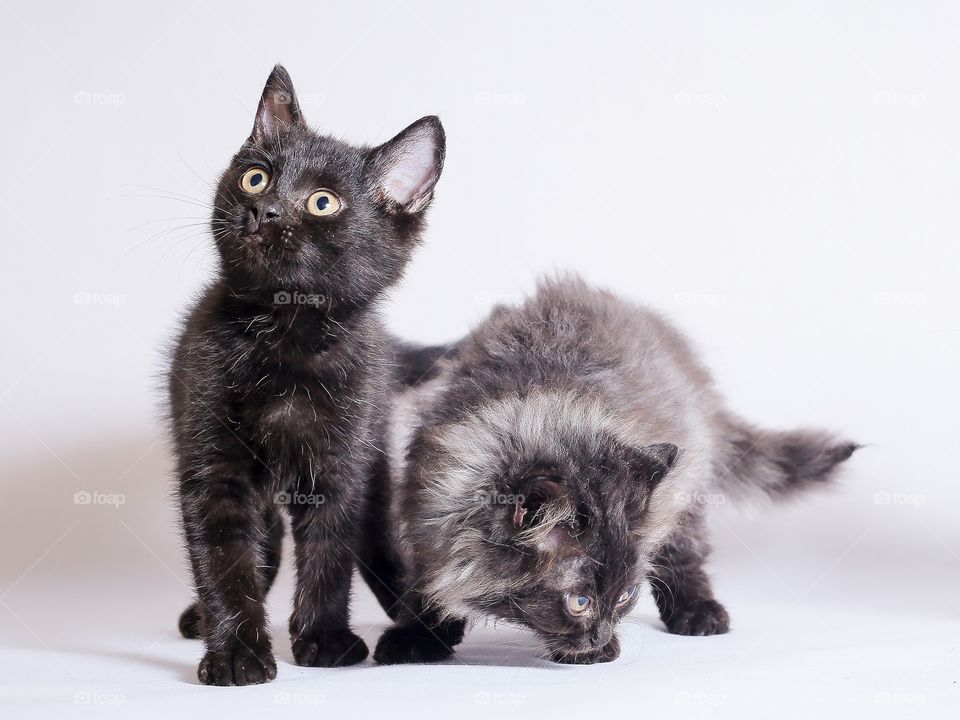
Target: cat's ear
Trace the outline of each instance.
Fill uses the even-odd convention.
[[[554,478],[546,476],[533,475],[526,478],[520,483],[518,491],[514,497],[514,508],[512,523],[515,530],[521,530],[530,528],[549,519],[551,505],[560,504],[567,496],[566,490],[560,481]]]
[[[261,145],[275,138],[281,131],[303,123],[302,115],[291,79],[285,68],[278,64],[274,68],[266,82],[256,115],[251,141]]]
[[[434,187],[440,176],[443,166],[445,154],[445,133],[437,116],[427,116],[415,122],[389,141],[371,150],[367,160],[367,171],[380,197],[390,210],[412,214],[422,211],[432,198]]]
[[[571,529],[575,522],[575,507],[567,487],[558,479],[550,476],[534,475],[523,478],[513,499],[511,523],[519,542],[536,548],[539,552],[552,555],[559,554],[571,541]]]
[[[648,491],[654,489],[666,476],[674,466],[681,450],[675,445],[668,443],[658,443],[631,450],[630,466],[634,476]]]

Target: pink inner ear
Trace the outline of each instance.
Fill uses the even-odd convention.
[[[513,524],[515,529],[521,529],[523,520],[528,510],[523,506],[519,500],[515,503],[515,510],[513,518]]]
[[[263,105],[259,114],[259,120],[264,136],[274,136],[281,130],[291,127],[295,124],[295,115],[292,95],[282,90],[272,90],[265,93],[262,100]]]
[[[435,145],[431,138],[413,138],[405,143],[397,158],[387,172],[383,182],[384,189],[391,199],[402,205],[406,205],[427,192],[435,181],[436,166]]]

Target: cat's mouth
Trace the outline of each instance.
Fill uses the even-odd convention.
[[[548,643],[552,651],[570,655],[578,655],[596,650],[587,637],[583,636],[572,636],[563,638],[554,638]]]
[[[588,634],[581,632],[564,632],[553,629],[538,628],[532,625],[528,625],[542,640],[551,653],[555,653],[572,656],[595,651],[597,647],[590,641]]]
[[[295,254],[299,251],[301,244],[298,239],[295,228],[288,225],[283,227],[269,228],[261,227],[254,231],[243,233],[243,239],[249,248],[262,258],[268,259],[278,259]]]

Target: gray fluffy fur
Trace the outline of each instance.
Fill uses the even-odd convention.
[[[728,630],[727,612],[714,598],[702,565],[708,553],[700,498],[711,495],[782,497],[825,482],[857,446],[822,431],[769,432],[755,429],[727,410],[708,373],[682,335],[658,314],[591,287],[574,276],[542,280],[535,295],[518,307],[500,306],[465,339],[445,351],[423,377],[408,377],[398,393],[391,422],[388,542],[402,568],[404,594],[398,624],[383,636],[374,658],[386,663],[438,659],[449,653],[462,635],[462,620],[491,615],[532,628],[556,661],[598,662],[614,659],[620,651],[613,628],[636,602],[616,603],[634,583],[648,581],[668,631],[684,634],[711,634]],[[531,475],[554,477],[558,491],[529,517],[517,499]],[[590,616],[572,618],[564,604],[565,592],[582,593],[594,600]]]

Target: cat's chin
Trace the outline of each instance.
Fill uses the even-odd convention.
[[[613,636],[608,644],[602,648],[571,652],[554,650],[550,652],[550,657],[554,662],[562,664],[591,664],[611,662],[617,659],[620,654],[620,644],[617,637]]]
[[[295,247],[276,246],[261,242],[256,244],[251,243],[248,247],[244,264],[255,275],[259,277],[265,287],[281,287],[291,290],[303,286],[300,276],[304,274],[300,269],[299,250]]]

